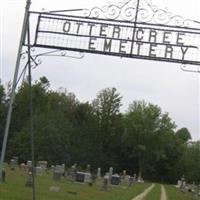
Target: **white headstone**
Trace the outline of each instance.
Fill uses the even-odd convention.
[[[85,175],[84,182],[87,183],[91,183],[92,182],[92,178],[91,173],[84,173]]]
[[[37,166],[42,168],[44,172],[46,169],[47,171],[47,163],[49,162],[45,161],[38,161]]]
[[[97,178],[101,178],[101,168],[98,168],[97,171]]]
[[[41,176],[42,175],[44,171],[43,171],[42,167],[37,167],[39,166],[35,167],[36,174],[37,176]]]
[[[55,169],[54,167],[54,172],[57,173],[64,174],[65,172],[65,165],[56,165]]]
[[[32,167],[32,161],[27,161],[27,165],[28,167]]]
[[[113,167],[110,167],[109,170],[109,179],[110,181],[113,174]]]
[[[177,185],[177,186],[175,187],[180,188],[182,184],[182,181],[180,180],[178,180]]]

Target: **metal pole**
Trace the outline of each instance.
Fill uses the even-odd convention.
[[[7,116],[5,129],[3,143],[1,154],[0,165],[0,182],[2,182],[2,173],[3,165],[5,157],[5,153],[6,149],[8,136],[10,125],[12,113],[12,107],[14,102],[15,96],[16,82],[17,84],[18,75],[20,64],[21,53],[25,39],[27,23],[28,15],[29,17],[29,12],[31,1],[32,0],[27,0],[26,5],[25,11],[24,18],[21,35],[18,51],[18,53],[15,67],[15,71],[13,80],[12,87],[11,95],[9,105],[8,112]]]
[[[136,31],[138,18],[139,7],[140,5],[140,0],[137,0],[136,10],[135,17],[134,26],[132,39],[131,50],[131,55],[133,52],[134,44]]]
[[[28,47],[27,45],[28,53],[28,77],[29,89],[29,93],[30,113],[30,139],[31,147],[32,165],[32,199],[35,200],[35,167],[34,144],[34,138],[33,121],[33,109],[32,92],[32,85],[31,68],[31,58],[30,41],[30,29],[29,18],[28,16],[27,27],[27,39]]]

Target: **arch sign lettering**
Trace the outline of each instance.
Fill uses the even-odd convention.
[[[82,10],[83,15],[65,15],[54,13],[39,13],[36,30],[34,45],[35,47],[51,48],[90,53],[132,58],[179,63],[193,65],[200,65],[200,31],[199,22],[192,20],[185,20],[180,16],[170,14],[168,11],[157,8],[146,1],[142,0],[140,4],[137,8],[137,1],[132,0],[116,5],[111,5],[101,8],[96,7],[90,10]]]

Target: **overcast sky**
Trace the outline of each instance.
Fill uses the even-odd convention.
[[[46,76],[49,80],[53,89],[57,89],[61,87],[66,88],[69,92],[74,92],[80,101],[91,101],[101,89],[109,87],[116,87],[118,91],[123,97],[123,104],[122,111],[126,111],[130,103],[134,100],[144,100],[160,106],[163,112],[168,112],[170,116],[175,122],[179,128],[187,127],[195,140],[200,139],[200,74],[183,72],[180,64],[174,64],[151,61],[146,61],[108,56],[85,54],[84,59],[77,59],[56,57],[46,57],[42,58],[42,64],[33,70],[33,79],[35,80],[42,76]],[[0,5],[1,21],[0,25],[1,39],[1,53],[0,78],[4,84],[13,79],[13,76],[23,17],[26,0],[0,0]],[[61,0],[32,0],[31,10],[41,11],[44,7],[46,11],[53,10],[77,8],[90,8],[96,6],[102,6],[114,2],[120,2],[117,0],[113,1],[99,0],[75,0],[71,1]],[[199,10],[200,4],[199,0],[181,1],[183,0],[152,0],[152,3],[162,8],[166,8],[173,13],[188,18],[200,21],[200,15]]]

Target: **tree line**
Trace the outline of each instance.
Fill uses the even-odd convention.
[[[168,113],[163,113],[160,107],[144,101],[133,101],[126,112],[122,113],[120,109],[122,105],[122,97],[115,88],[107,88],[100,91],[92,102],[80,102],[73,93],[65,91],[54,91],[50,89],[50,83],[46,77],[42,77],[32,85],[33,113],[35,144],[35,154],[36,160],[47,160],[49,164],[60,164],[65,163],[68,167],[75,163],[83,167],[90,163],[94,171],[100,166],[105,173],[111,165],[114,169],[116,173],[126,169],[129,174],[136,174],[141,175],[144,179],[152,181],[159,181],[171,183],[176,183],[179,178],[184,174],[188,181],[200,182],[200,141],[190,142],[191,137],[189,131],[184,127],[176,131],[176,125],[169,116]],[[21,163],[31,159],[30,140],[29,93],[28,81],[24,81],[22,85],[17,89],[15,101],[13,107],[13,112],[6,155],[7,163],[12,156],[18,156]],[[2,146],[3,137],[8,104],[10,96],[9,90],[5,93],[5,88],[0,82],[0,149]]]

